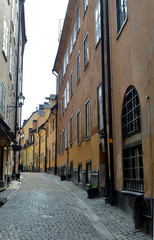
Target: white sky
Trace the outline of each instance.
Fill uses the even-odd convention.
[[[25,97],[25,101],[22,110],[22,120],[29,118],[33,111],[35,111],[38,104],[42,104],[46,101],[45,97],[49,97],[51,94],[56,94],[56,77],[52,74],[52,70],[57,52],[58,48],[58,38],[59,20],[64,19],[68,2],[68,0],[26,0],[25,5],[25,18],[27,42],[25,46],[24,58],[23,75],[23,94]]]

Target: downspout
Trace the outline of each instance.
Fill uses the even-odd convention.
[[[57,116],[58,102],[58,80],[56,79],[56,115],[55,113],[56,119],[56,135],[55,139],[56,137],[55,144],[55,169],[54,174],[57,175],[57,136],[58,132],[57,127]],[[53,75],[57,77],[56,78],[58,78],[58,75],[54,72],[56,71],[52,70]]]
[[[146,96],[147,101],[148,105],[148,130],[149,140],[149,144],[150,160],[150,165],[151,171],[150,169],[151,181],[151,212],[150,214],[152,219],[153,215],[153,186],[152,179],[153,181],[152,166],[152,160],[151,145],[151,132],[150,117],[150,109],[149,96]]]
[[[105,90],[105,72],[104,55],[104,29],[103,12],[103,0],[100,0],[100,4],[101,20],[101,59],[102,77],[102,104],[104,128],[104,134],[103,134],[105,149],[105,163],[106,181],[106,201],[109,201],[110,190],[109,181],[109,174],[108,157],[108,153],[107,140],[107,136],[106,119],[106,111]]]
[[[40,171],[40,135],[38,130],[39,138],[39,173]]]
[[[109,147],[110,165],[111,176],[110,195],[110,203],[113,204],[114,202],[115,195],[114,192],[114,170],[113,153],[113,139],[112,122],[112,110],[111,93],[111,78],[110,61],[110,55],[109,30],[109,23],[108,6],[108,0],[105,0],[105,9],[106,27],[106,42],[107,60],[107,81],[108,89],[107,87],[108,95],[108,108],[109,126]]]

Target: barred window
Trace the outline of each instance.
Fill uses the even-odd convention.
[[[143,165],[142,143],[141,136],[137,133],[141,131],[141,125],[140,106],[140,102],[138,94],[134,86],[130,87],[126,93],[123,105],[122,120],[123,144],[123,163],[124,169],[123,167],[124,175],[124,189],[126,190],[140,192],[144,192],[144,186]],[[133,138],[134,136],[134,140],[133,142]]]
[[[124,189],[132,191],[143,192],[144,192],[144,186],[143,167],[143,159],[142,148],[142,144],[141,144],[138,146],[133,147],[126,149],[124,149]]]
[[[91,183],[91,161],[87,161],[86,166],[86,183]]]
[[[124,138],[135,133],[136,132],[141,130],[141,126],[140,109],[140,103],[138,95],[134,87],[131,87],[127,92],[125,98],[123,106],[122,123],[123,136]]]

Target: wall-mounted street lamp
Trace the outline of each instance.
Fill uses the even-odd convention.
[[[17,107],[22,107],[24,103],[25,98],[21,92],[20,95],[17,97],[18,105]],[[13,106],[7,105],[7,108],[16,108],[16,106]]]

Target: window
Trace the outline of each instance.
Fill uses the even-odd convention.
[[[122,118],[122,122],[123,144],[123,154],[124,176],[124,189],[132,191],[143,192],[144,190],[144,186],[143,165],[142,142],[141,135],[137,133],[141,132],[141,127],[140,106],[140,102],[138,94],[136,90],[132,85],[126,92],[123,104]]]
[[[87,161],[86,164],[86,183],[91,183],[91,161]]]
[[[52,126],[52,122],[50,122],[50,133],[51,133],[53,129]]]
[[[6,90],[5,86],[3,82],[1,82],[1,100],[0,111],[3,116],[5,115],[5,102]]]
[[[81,113],[80,109],[77,113],[77,144],[79,145],[81,142]]]
[[[118,34],[120,30],[121,30],[125,23],[127,19],[128,15],[127,0],[116,0],[117,10],[117,32]]]
[[[126,190],[142,192],[144,192],[144,186],[143,167],[143,161],[142,148],[142,144],[141,144],[138,146],[133,147],[126,149],[124,149],[124,188]]]
[[[73,72],[71,72],[70,77],[70,87],[71,89],[70,88],[71,92],[71,98],[73,95]]]
[[[90,138],[91,131],[90,126],[90,100],[88,100],[85,105],[85,115],[86,129],[86,139]]]
[[[73,28],[73,46],[75,44],[77,35],[77,27],[76,16],[74,21]]]
[[[80,28],[80,6],[79,4],[77,11],[77,34],[79,32]]]
[[[62,116],[64,113],[64,94],[62,97]]]
[[[100,131],[104,128],[103,117],[103,113],[102,98],[102,84],[100,84],[97,90],[97,94],[98,108],[98,131]]]
[[[8,29],[7,24],[5,19],[4,21],[3,36],[3,48],[2,48],[5,59],[7,60],[8,54]]]
[[[54,143],[52,143],[52,159],[53,161],[55,156],[54,153]]]
[[[15,8],[15,4],[14,0],[12,2],[12,8],[11,17],[12,27],[14,31],[14,20]]]
[[[74,144],[73,143],[73,114],[70,118],[70,145]]]
[[[134,87],[131,87],[127,92],[125,96],[123,107],[122,122],[123,138],[125,138],[129,135],[131,135],[141,130],[141,126],[140,111],[140,103],[139,98],[137,92]]]
[[[53,119],[53,131],[54,129],[54,117]]]
[[[66,65],[65,58],[64,56],[63,65],[63,78],[66,72]]]
[[[88,44],[89,46],[88,41],[88,34],[87,34],[84,40],[84,70],[86,68],[89,62],[89,47]]]
[[[77,57],[77,83],[78,83],[81,77],[80,74],[80,51]]]
[[[83,14],[84,16],[87,9],[88,5],[88,0],[83,0]]]
[[[13,59],[12,46],[10,46],[10,56],[9,67],[9,71],[10,77],[12,80],[13,68]]]
[[[79,164],[78,167],[78,182],[82,182],[82,164]]]
[[[73,42],[72,33],[71,31],[70,38],[70,56],[73,50]]]
[[[66,69],[68,65],[68,45],[67,47],[65,57],[66,65]]]
[[[62,155],[64,152],[64,144],[65,146],[64,139],[64,131],[63,129],[62,136]]]
[[[67,128],[66,126],[64,132],[65,144],[65,150],[67,147]]]
[[[68,105],[69,102],[69,81],[67,81],[66,92],[66,101]]]
[[[62,148],[62,134],[60,134],[60,138],[59,147],[59,153],[61,156]]]
[[[62,105],[60,100],[59,106],[59,110],[60,120],[62,116],[62,112],[61,105]]]
[[[67,99],[66,95],[67,93],[67,89],[65,87],[64,94],[64,104],[65,110],[67,107]]]
[[[98,43],[101,37],[101,21],[100,6],[100,0],[99,1],[96,7],[95,12],[95,45],[97,46]]]

